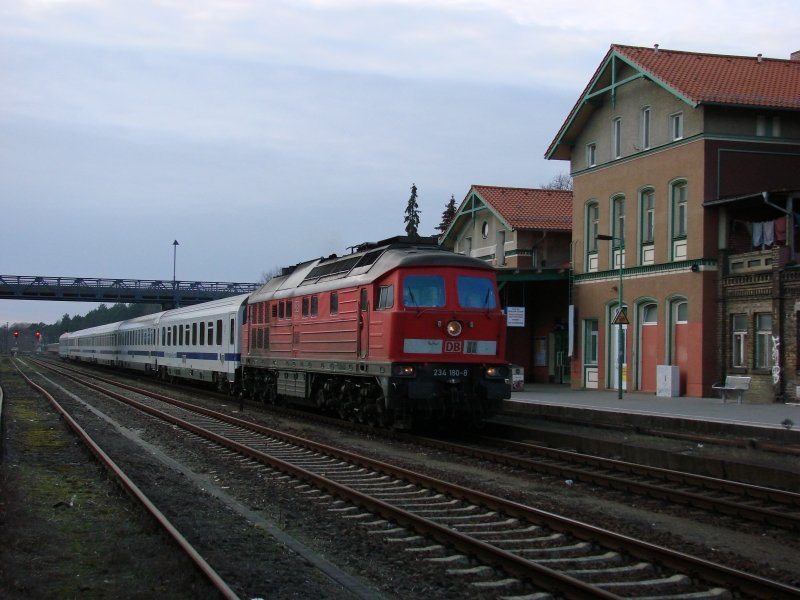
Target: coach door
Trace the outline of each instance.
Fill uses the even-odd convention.
[[[358,322],[359,326],[358,343],[358,351],[357,353],[359,358],[367,358],[369,349],[369,301],[368,288],[361,288],[359,299],[359,311]]]
[[[236,312],[230,312],[228,316],[228,321],[227,325],[228,333],[225,340],[223,340],[223,346],[224,358],[228,366],[229,373],[234,371],[236,365],[231,362],[236,360],[236,343],[239,332],[236,331]]]

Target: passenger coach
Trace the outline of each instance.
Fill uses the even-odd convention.
[[[157,324],[157,345],[158,371],[161,378],[182,378],[214,383],[219,390],[234,393],[237,389],[237,377],[240,365],[240,334],[244,316],[244,308],[248,295],[244,294],[168,311],[162,314]]]
[[[114,366],[118,362],[119,352],[116,335],[121,323],[116,323],[98,326],[75,332],[62,334],[59,339],[59,355],[64,358],[99,364]]]

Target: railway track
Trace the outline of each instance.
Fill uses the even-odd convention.
[[[52,408],[62,419],[73,432],[119,484],[135,500],[149,513],[157,524],[175,543],[178,549],[186,555],[200,572],[219,593],[220,597],[230,600],[238,600],[239,596],[232,590],[226,582],[210,565],[205,559],[159,509],[156,505],[111,458],[102,448],[78,423],[47,390],[32,380],[14,363],[15,369],[28,385],[45,398]]]
[[[484,437],[479,444],[456,444],[440,440],[426,439],[425,443],[442,450],[532,472],[541,473],[565,480],[579,481],[701,509],[778,527],[800,531],[800,494],[782,490],[612,459],[552,448],[536,444]],[[487,446],[498,449],[489,450]]]
[[[488,586],[509,585],[492,574],[499,567],[506,577],[571,598],[671,597],[676,598],[746,597],[761,598],[796,598],[800,593],[799,589],[493,496],[346,451],[270,429],[254,423],[129,386],[107,381],[126,390],[125,395],[84,381],[82,382],[203,439],[303,482],[305,498],[318,502],[331,502],[330,496],[338,499],[332,509],[360,524],[369,534],[383,536],[388,543],[406,544],[415,555],[440,564],[451,574],[476,579],[476,584]],[[136,401],[128,397],[130,391],[137,395]]]

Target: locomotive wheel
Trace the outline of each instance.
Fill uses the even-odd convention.
[[[265,387],[262,393],[262,400],[266,403],[272,405],[276,405],[278,398],[277,393],[275,386],[271,382],[267,382]]]
[[[327,399],[325,395],[324,386],[320,384],[317,387],[314,397],[315,403],[318,408],[324,408],[327,404]]]

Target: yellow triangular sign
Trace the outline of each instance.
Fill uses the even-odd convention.
[[[627,317],[626,308],[621,308],[623,309],[618,309],[612,321],[612,325],[628,325],[629,321]]]

